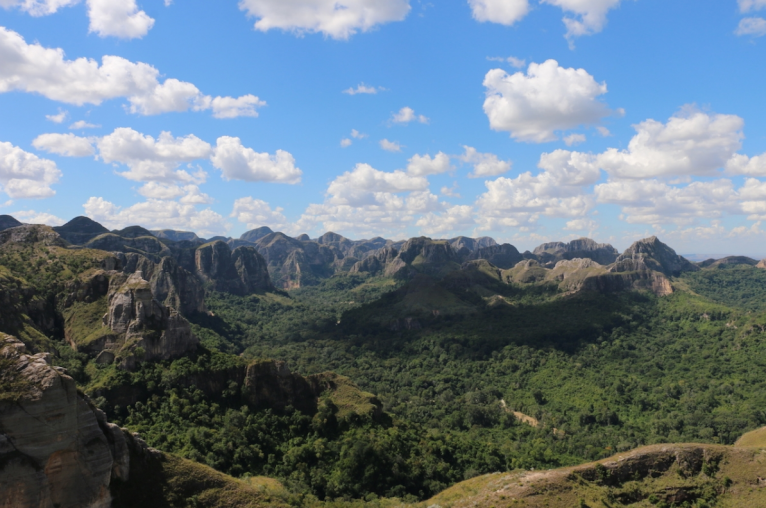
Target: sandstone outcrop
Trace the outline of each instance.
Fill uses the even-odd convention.
[[[110,482],[113,477],[127,480],[129,473],[126,438],[120,429],[97,417],[97,412],[77,390],[73,379],[65,374],[63,369],[49,366],[47,352],[29,356],[21,342],[11,336],[0,336],[0,355],[15,372],[18,382],[27,385],[15,402],[0,401],[0,463],[0,508],[30,507],[51,508],[107,507],[111,506]]]
[[[285,289],[290,289],[312,284],[316,284],[318,280],[332,276],[335,272],[334,262],[344,257],[343,253],[336,248],[327,246],[313,241],[302,242],[278,232],[260,238],[256,243],[256,248],[265,260],[271,277],[275,286]]]
[[[220,240],[200,246],[195,253],[195,270],[198,277],[203,281],[211,285],[215,290],[240,295],[245,295],[259,292],[270,291],[274,289],[265,260],[254,247],[238,247],[232,252],[227,244]]]
[[[678,277],[682,272],[698,271],[700,268],[681,256],[677,255],[673,249],[659,241],[656,235],[636,242],[615,260],[615,268],[611,271],[620,272],[649,269],[660,272],[669,277]]]
[[[149,231],[158,238],[167,240],[175,242],[186,241],[201,241],[197,235],[193,232],[181,231],[166,229],[161,230],[155,230]]]
[[[589,238],[580,238],[567,243],[559,242],[546,243],[539,246],[534,249],[533,253],[541,263],[556,262],[563,259],[587,258],[591,259],[602,265],[607,265],[613,263],[617,258],[619,253],[614,247],[608,244],[600,244]]]
[[[172,251],[163,243],[157,238],[151,235],[147,236],[125,237],[112,233],[105,233],[87,242],[84,246],[91,249],[95,249],[113,252],[120,252],[127,253],[131,252],[141,254],[155,262],[159,262],[161,258],[172,255]]]
[[[66,243],[57,232],[54,231],[52,227],[41,225],[24,225],[0,231],[0,245],[8,243],[31,244],[39,244],[45,246],[54,246],[65,247]]]
[[[173,257],[163,257],[159,263],[154,263],[143,255],[134,253],[120,254],[123,272],[130,273],[141,272],[143,277],[149,281],[154,298],[165,305],[175,309],[185,316],[207,312],[204,297],[204,289],[199,279],[193,274],[181,267]]]
[[[239,239],[246,242],[253,243],[262,238],[274,232],[268,227],[263,226],[246,232],[241,235]]]
[[[68,222],[62,226],[52,228],[63,238],[72,245],[83,245],[97,236],[110,232],[105,227],[89,218],[82,216],[78,216]]]
[[[762,268],[766,269],[766,259],[762,259],[764,260],[759,261],[756,265],[757,268]]]
[[[513,267],[518,263],[523,260],[523,257],[516,248],[512,245],[506,243],[501,245],[496,244],[491,246],[483,247],[477,249],[468,256],[467,260],[476,260],[483,259],[488,261],[497,267],[503,269],[509,269]]]

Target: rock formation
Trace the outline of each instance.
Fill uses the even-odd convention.
[[[127,253],[131,252],[141,254],[147,257],[153,261],[158,262],[164,257],[172,255],[171,249],[157,238],[150,234],[147,236],[123,236],[112,233],[107,233],[98,236],[87,242],[84,246],[91,249],[95,249],[113,252],[120,252]],[[137,234],[134,230],[132,233]]]
[[[499,268],[504,269],[509,269],[513,267],[518,263],[523,260],[523,257],[516,248],[512,245],[506,243],[501,245],[496,244],[491,246],[479,248],[470,254],[467,259],[472,260],[484,259]]]
[[[256,248],[266,261],[269,273],[277,288],[290,289],[317,283],[319,279],[327,278],[333,275],[336,270],[333,264],[337,259],[341,259],[345,256],[338,249],[315,242],[302,242],[278,232],[260,238],[256,243]]]
[[[563,259],[588,258],[593,260],[602,265],[607,265],[613,263],[619,255],[618,251],[612,246],[608,244],[600,244],[589,238],[579,238],[568,243],[558,242],[545,243],[534,249],[533,253],[541,263],[557,262]]]
[[[45,246],[52,246],[65,247],[66,243],[57,232],[54,231],[52,227],[41,225],[24,225],[0,231],[0,246],[7,243],[32,244],[39,244]]]
[[[175,242],[184,241],[201,241],[197,235],[193,232],[181,231],[166,229],[161,230],[155,230],[149,231],[158,238],[168,240]]]
[[[23,224],[13,217],[9,215],[0,215],[0,231],[11,228],[20,226]]]
[[[756,266],[758,268],[762,268],[766,269],[766,259],[762,259],[764,260],[759,261]]]
[[[262,238],[274,232],[269,228],[264,226],[248,231],[241,235],[239,239],[246,242],[253,243]]]
[[[82,216],[78,216],[68,222],[62,226],[55,227],[53,228],[59,235],[72,245],[83,245],[97,236],[110,232],[105,227],[89,218]]]
[[[686,271],[698,271],[700,268],[681,256],[677,255],[675,251],[665,244],[659,241],[656,235],[636,242],[617,258],[612,271],[617,272],[625,272],[649,269],[660,272],[669,277],[676,277]]]
[[[238,247],[232,252],[227,244],[220,240],[200,246],[195,253],[195,270],[198,277],[218,291],[226,292],[239,295],[245,295],[274,289],[270,278],[265,259],[252,247]]]

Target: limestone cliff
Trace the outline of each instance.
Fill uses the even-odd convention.
[[[228,245],[222,241],[216,241],[200,246],[195,253],[195,268],[197,276],[204,282],[209,284],[216,290],[239,295],[244,295],[274,290],[265,260],[254,247],[238,247],[232,252]]]

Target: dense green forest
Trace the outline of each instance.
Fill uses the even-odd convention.
[[[510,287],[506,294],[511,305],[487,306],[472,293],[436,284],[432,288],[440,298],[463,312],[420,314],[415,327],[392,326],[387,317],[400,310],[409,288],[391,280],[338,275],[317,286],[281,293],[240,297],[210,292],[206,301],[213,315],[196,317],[193,328],[205,347],[196,357],[145,365],[134,374],[87,362],[84,356],[63,350],[60,360],[89,391],[102,387],[132,387],[142,393],[142,400],[125,408],[103,399],[96,399],[113,420],[140,433],[153,446],[185,456],[234,475],[270,475],[283,481],[294,493],[322,498],[373,498],[377,496],[424,499],[454,483],[479,474],[503,470],[558,467],[607,456],[645,444],[665,442],[704,442],[729,444],[746,431],[766,424],[766,315],[756,311],[762,300],[762,270],[736,268],[688,274],[681,280],[693,290],[661,298],[631,291],[618,296],[587,292],[568,297],[545,287]],[[386,418],[341,418],[331,401],[323,399],[316,415],[308,416],[294,409],[251,411],[242,402],[236,382],[215,397],[180,382],[189,372],[213,372],[252,358],[284,359],[293,371],[306,375],[331,370],[346,376],[381,399]]]

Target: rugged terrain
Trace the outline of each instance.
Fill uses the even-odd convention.
[[[59,228],[23,224],[7,216],[0,217],[0,326],[4,338],[0,422],[5,441],[0,474],[6,506],[35,502],[41,506],[396,506],[423,502],[422,506],[718,506],[759,502],[761,434],[741,434],[766,424],[763,370],[766,366],[766,272],[764,262],[740,256],[691,263],[653,236],[636,242],[623,252],[588,239],[549,243],[526,253],[488,238],[350,240],[331,232],[314,239],[258,228],[235,238],[203,239],[190,232],[130,227],[113,232],[82,216]]]

